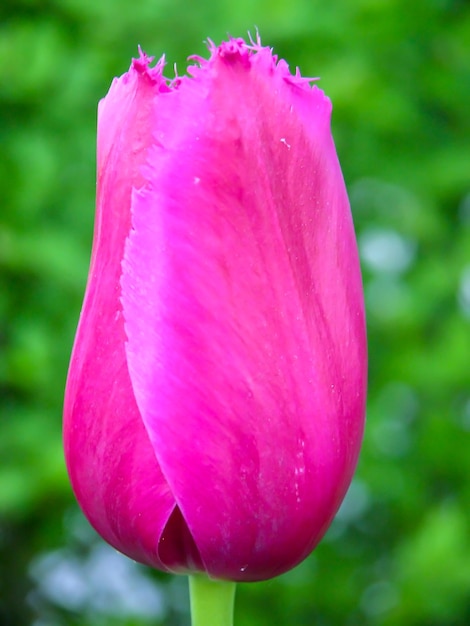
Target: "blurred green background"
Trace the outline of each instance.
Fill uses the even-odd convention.
[[[264,42],[306,76],[321,76],[320,84],[334,103],[333,129],[351,199],[364,272],[370,348],[370,384],[367,431],[358,472],[343,507],[321,546],[299,568],[271,582],[239,586],[235,623],[246,626],[268,624],[331,626],[469,626],[470,610],[470,3],[463,0],[234,0],[215,2],[211,0],[3,0],[0,9],[0,620],[1,626],[136,626],[189,624],[186,580],[148,571],[119,556],[94,535],[77,509],[66,477],[61,446],[61,407],[67,366],[87,275],[94,215],[96,106],[114,76],[126,71],[139,43],[151,55],[167,54],[170,75],[174,61],[183,74],[187,55],[204,53],[206,36],[218,42],[228,34],[242,36],[258,27]]]

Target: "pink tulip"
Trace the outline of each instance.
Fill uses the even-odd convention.
[[[162,76],[163,60],[152,68],[145,53],[132,62],[129,72],[114,81],[98,112],[98,202],[90,274],[67,380],[64,433],[67,466],[78,502],[94,528],[112,545],[132,558],[165,571],[184,573],[202,571],[215,578],[249,581],[271,578],[295,566],[309,554],[327,530],[347,490],[356,465],[363,432],[367,366],[363,296],[357,250],[349,204],[330,129],[331,104],[325,94],[260,45],[235,39],[210,47],[210,60],[195,58],[188,75],[169,82]]]

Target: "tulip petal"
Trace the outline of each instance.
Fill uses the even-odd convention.
[[[158,71],[143,74],[135,63],[130,72],[114,82],[105,100],[100,103],[98,125],[98,196],[94,243],[89,279],[69,370],[64,410],[64,438],[66,462],[76,496],[92,525],[108,542],[135,559],[165,569],[166,565],[158,558],[158,546],[163,530],[175,507],[174,498],[161,472],[134,399],[124,348],[125,339],[119,285],[124,245],[130,226],[131,188],[142,183],[140,171],[152,138],[148,121],[153,101],[159,91],[166,88]]]
[[[356,464],[362,436],[366,378],[366,344],[361,279],[349,205],[330,130],[331,104],[319,89],[295,77],[264,48],[251,49],[238,39],[213,49],[210,60],[191,70],[193,78],[185,78],[171,91],[159,93],[150,121],[154,138],[132,195],[132,229],[126,243],[121,281],[128,371],[135,399],[161,471],[177,505],[165,529],[174,559],[180,541],[194,541],[202,566],[211,576],[236,580],[259,580],[280,574],[304,559],[324,534],[347,489]],[[182,556],[181,568],[192,564]]]

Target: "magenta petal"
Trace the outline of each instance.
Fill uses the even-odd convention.
[[[131,189],[142,182],[140,171],[150,141],[149,118],[152,102],[159,90],[158,75],[152,80],[134,69],[114,83],[106,99],[100,103],[98,131],[98,197],[94,245],[88,285],[68,375],[64,413],[64,438],[66,462],[77,499],[93,526],[110,543],[133,558],[166,569],[158,556],[158,546],[164,527],[175,506],[174,498],[162,474],[138,411],[130,381],[124,347],[125,341],[119,284],[125,240],[129,232]]]
[[[178,508],[166,530],[194,542],[205,569],[213,576],[247,581],[268,578],[289,569],[306,557],[323,535],[344,496],[356,464],[363,431],[366,378],[366,343],[361,278],[349,205],[330,130],[330,102],[321,91],[288,74],[285,64],[275,65],[269,49],[252,52],[237,40],[213,50],[212,58],[171,92],[159,93],[147,121],[153,132],[140,181],[133,182],[132,229],[125,248],[121,285],[127,342],[125,350],[132,391],[161,470]],[[111,324],[118,307],[115,291],[96,306],[95,323],[106,312],[103,328],[113,326],[114,352],[106,352],[107,361],[116,353],[122,363],[123,340],[121,322]],[[126,226],[119,224],[119,251],[106,242],[113,257],[112,289],[116,290],[116,267]],[[96,362],[90,366],[92,378],[100,376]],[[113,419],[122,419],[116,406]],[[181,565],[191,566],[186,554]]]

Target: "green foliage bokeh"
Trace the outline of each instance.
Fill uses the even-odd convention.
[[[102,547],[80,518],[67,480],[61,445],[61,411],[66,372],[87,275],[94,215],[96,107],[114,76],[125,72],[138,44],[157,57],[166,52],[170,70],[175,61],[182,74],[189,54],[205,54],[204,40],[246,35],[258,28],[263,41],[306,76],[321,76],[320,85],[334,101],[333,130],[351,199],[363,266],[368,319],[370,374],[367,429],[359,468],[347,500],[322,544],[300,567],[274,581],[239,587],[236,623],[335,626],[464,626],[470,623],[470,119],[470,4],[462,0],[330,0],[232,0],[215,3],[210,0],[3,0],[0,15],[0,624],[25,626],[186,624],[188,620],[183,583],[136,567],[133,575],[161,590],[163,609],[148,618],[131,608],[113,612],[107,603],[65,601],[45,592],[40,583],[54,563],[77,569]]]

